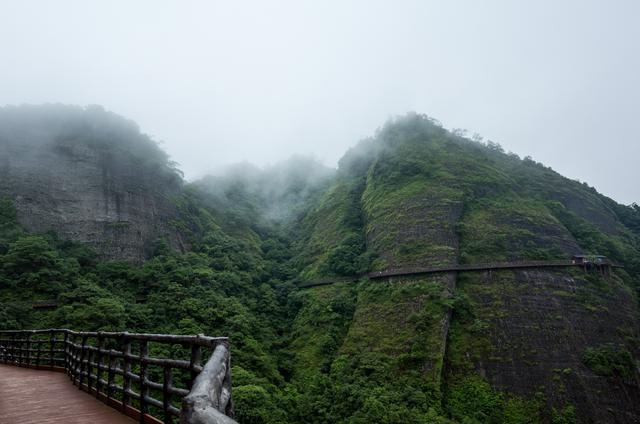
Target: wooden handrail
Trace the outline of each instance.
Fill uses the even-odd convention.
[[[623,266],[614,262],[607,260],[606,262],[585,264],[570,260],[558,260],[536,261],[521,261],[466,264],[454,264],[431,267],[417,267],[395,268],[355,275],[348,277],[335,277],[318,280],[309,281],[298,285],[299,288],[308,288],[325,285],[331,285],[338,282],[352,282],[364,277],[373,280],[391,277],[395,277],[412,276],[426,274],[433,274],[449,272],[458,272],[487,271],[507,269],[540,268],[569,267],[584,267],[593,266],[597,268],[607,267],[612,268],[624,268]]]
[[[234,422],[228,416],[233,407],[231,396],[230,356],[227,346],[221,344],[216,347],[214,352],[202,371],[196,378],[189,394],[183,398],[182,407],[181,424],[202,423],[211,423],[230,424]]]
[[[373,279],[394,276],[399,276],[447,272],[484,271],[507,269],[532,268],[571,267],[583,267],[589,265],[571,260],[557,260],[537,261],[531,260],[527,261],[497,262],[470,264],[455,264],[436,267],[419,267],[391,269],[365,274],[368,278]],[[622,266],[609,261],[599,264],[590,264],[593,266],[609,266],[615,268],[622,268]]]
[[[232,418],[234,413],[231,389],[229,338],[222,337],[114,332],[79,332],[66,329],[48,329],[44,330],[0,330],[0,361],[6,364],[66,372],[71,380],[78,388],[94,395],[99,399],[144,423],[174,423],[178,418],[182,424],[208,423],[219,424],[235,423]],[[183,399],[201,397],[203,384],[212,392],[207,395],[213,401],[206,407],[216,409],[215,419],[199,422],[198,417]],[[188,359],[165,358],[152,356],[153,351],[167,352],[176,351],[183,349]],[[200,364],[203,350],[210,353],[209,359],[204,367]],[[215,369],[220,372],[212,373],[210,369]]]

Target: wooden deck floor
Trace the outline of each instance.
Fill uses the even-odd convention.
[[[30,369],[0,364],[0,424],[16,424],[57,423],[78,424],[82,423],[99,424],[105,423],[116,424],[131,424],[136,422],[75,387],[64,373]]]

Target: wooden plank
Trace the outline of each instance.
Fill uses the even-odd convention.
[[[25,424],[48,423],[52,424],[61,423],[77,424],[81,423],[102,424],[110,423],[115,424],[131,424],[135,421],[73,386],[64,374],[21,367],[11,366],[0,364],[0,424]]]

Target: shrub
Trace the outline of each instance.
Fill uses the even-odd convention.
[[[587,348],[583,355],[583,362],[596,374],[609,377],[617,377],[628,378],[632,376],[636,365],[631,353],[623,347],[609,343],[595,347]]]

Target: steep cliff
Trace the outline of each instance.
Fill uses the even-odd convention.
[[[17,208],[19,221],[29,231],[39,233],[50,231],[57,233],[60,238],[81,242],[93,248],[105,258],[122,259],[139,262],[149,257],[154,241],[160,238],[167,239],[177,250],[184,247],[182,237],[171,225],[178,213],[174,200],[182,191],[182,179],[163,152],[131,122],[97,107],[81,108],[56,105],[26,107],[5,107],[0,110],[0,197],[12,199]]]
[[[334,185],[306,219],[311,243],[300,251],[306,270],[301,277],[311,279],[340,277],[340,269],[358,269],[366,257],[371,270],[498,261],[565,259],[580,253],[603,254],[627,266],[608,280],[595,273],[564,269],[465,273],[396,279],[388,282],[363,280],[346,288],[315,287],[301,294],[303,305],[301,318],[316,310],[316,319],[298,321],[295,334],[299,372],[309,379],[311,367],[328,374],[334,382],[367,373],[352,416],[365,413],[368,398],[380,387],[392,395],[377,400],[391,410],[399,401],[408,406],[405,387],[414,387],[424,399],[416,409],[425,417],[434,410],[456,420],[485,422],[543,422],[576,419],[580,422],[638,422],[640,418],[640,343],[640,330],[638,302],[640,243],[636,226],[637,211],[617,204],[586,185],[566,179],[538,163],[505,153],[495,144],[486,145],[449,133],[424,116],[410,115],[387,126],[346,155]],[[356,234],[363,240],[358,256],[341,256],[348,263],[335,268],[331,254],[340,251],[341,235]],[[351,307],[335,324],[318,310],[346,300]],[[315,337],[309,337],[309,327],[316,329]],[[358,216],[360,222],[347,219],[347,215]]]

